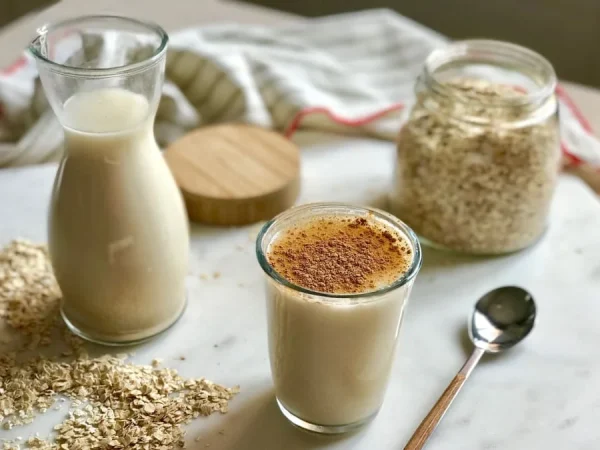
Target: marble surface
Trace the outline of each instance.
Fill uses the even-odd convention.
[[[203,376],[227,385],[241,384],[242,392],[232,401],[229,414],[200,419],[188,425],[188,448],[218,450],[400,449],[464,361],[470,348],[465,332],[466,319],[476,299],[487,290],[505,284],[519,284],[530,290],[538,302],[539,320],[534,331],[523,345],[502,356],[485,358],[461,393],[427,447],[431,450],[526,450],[549,449],[590,450],[600,449],[600,359],[598,354],[600,305],[600,202],[582,182],[564,175],[555,198],[551,226],[544,239],[531,249],[512,255],[494,258],[463,257],[425,249],[423,269],[417,280],[408,309],[390,385],[383,408],[373,424],[354,434],[335,438],[315,436],[301,432],[288,424],[275,406],[267,354],[262,274],[254,258],[253,241],[258,226],[238,228],[215,228],[193,225],[189,288],[190,307],[177,326],[154,341],[136,348],[133,360],[145,364],[153,358],[164,358],[164,364],[177,369],[185,376]],[[303,148],[303,187],[300,202],[334,200],[381,206],[390,182],[393,160],[393,145],[381,142],[302,133],[297,139]],[[43,166],[0,171],[0,245],[18,236],[45,242],[47,201],[56,166]],[[46,434],[65,412],[51,411],[28,426],[0,432],[1,437],[27,436],[36,431]],[[218,279],[202,279],[201,274],[221,273]]]

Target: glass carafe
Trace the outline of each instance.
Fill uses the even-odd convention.
[[[63,295],[61,310],[67,326],[75,333],[89,340],[106,344],[127,344],[147,339],[171,326],[182,314],[186,303],[185,282],[188,267],[189,239],[188,223],[180,192],[154,138],[153,125],[162,87],[168,36],[160,27],[127,18],[107,16],[90,16],[68,20],[41,28],[29,49],[36,59],[43,88],[51,106],[63,127],[65,145],[64,154],[55,179],[50,206],[48,234],[52,265]]]

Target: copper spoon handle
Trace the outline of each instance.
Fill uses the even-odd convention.
[[[475,348],[472,354],[458,373],[453,379],[431,410],[421,423],[403,450],[418,450],[422,449],[437,426],[475,367],[485,352],[482,348]]]

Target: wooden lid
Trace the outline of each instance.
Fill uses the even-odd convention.
[[[224,124],[203,128],[190,132],[169,146],[165,153],[166,160],[183,194],[190,219],[198,222],[221,225],[241,225],[269,219],[293,205],[298,195],[300,186],[300,149],[279,133],[253,126],[240,124]]]

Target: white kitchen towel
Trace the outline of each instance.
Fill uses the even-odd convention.
[[[300,128],[314,129],[368,135],[384,139],[394,139],[400,127],[403,113],[413,97],[413,85],[426,57],[433,49],[446,44],[447,38],[389,10],[371,10],[316,19],[273,28],[230,24],[207,26],[185,30],[172,34],[167,58],[166,81],[156,120],[155,133],[160,145],[164,146],[191,128],[218,122],[241,121],[276,129],[288,135]],[[0,167],[32,164],[58,159],[62,152],[62,130],[46,102],[38,80],[33,56],[27,55],[0,74]],[[582,161],[600,165],[600,144],[563,91],[559,90],[564,150],[570,161],[577,163]],[[98,39],[93,52],[109,51],[107,40]]]

